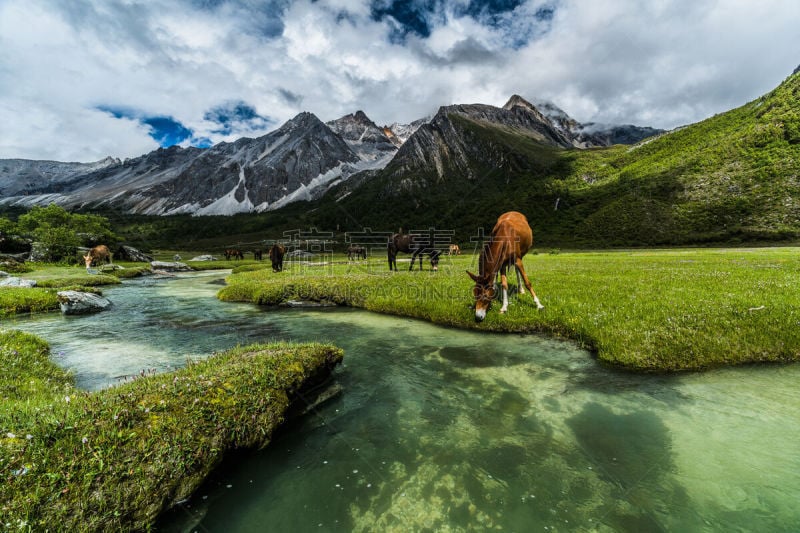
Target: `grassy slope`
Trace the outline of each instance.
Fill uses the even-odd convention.
[[[228,450],[264,446],[283,417],[292,394],[307,380],[327,373],[342,359],[342,351],[331,346],[274,344],[236,348],[169,374],[148,376],[93,394],[74,390],[70,377],[50,360],[47,344],[30,335],[12,331],[0,331],[0,480],[0,530],[118,531],[144,530],[151,526],[158,513],[194,490]]]
[[[235,243],[282,237],[285,230],[314,227],[324,230],[359,231],[366,226],[378,231],[435,226],[455,230],[458,240],[466,240],[480,227],[489,228],[498,214],[511,208],[527,213],[539,243],[552,247],[592,247],[788,241],[800,239],[800,102],[800,74],[794,74],[772,92],[741,107],[631,147],[625,146],[588,150],[560,150],[538,144],[523,134],[454,116],[450,117],[475,153],[485,154],[484,163],[474,159],[472,178],[458,171],[446,172],[443,178],[429,172],[390,178],[395,169],[391,166],[337,203],[334,195],[346,191],[346,184],[317,202],[300,202],[274,212],[230,217],[132,217],[120,222],[123,234],[138,235],[152,243],[166,239],[196,249],[219,249]],[[412,181],[411,191],[397,191],[402,180]]]
[[[538,312],[528,296],[512,301],[508,314],[500,316],[495,305],[484,323],[475,324],[470,306],[472,284],[463,271],[476,265],[471,257],[445,258],[438,273],[388,273],[382,257],[373,259],[372,267],[337,265],[318,268],[294,266],[280,275],[267,270],[236,273],[228,278],[229,285],[220,292],[220,299],[272,304],[295,298],[325,300],[381,312],[416,317],[444,325],[494,331],[541,332],[570,338],[595,351],[600,362],[637,371],[664,371],[693,370],[754,362],[800,360],[800,295],[795,289],[800,283],[800,249],[712,250],[542,254],[526,257],[525,265],[546,310]]]

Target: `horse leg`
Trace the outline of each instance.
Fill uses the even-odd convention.
[[[518,294],[524,294],[525,290],[523,284],[521,283],[519,267],[515,269],[516,273],[517,285]]]
[[[528,277],[524,269],[522,258],[516,258],[516,267],[519,275],[521,273],[525,285],[530,292],[537,306],[537,309],[543,309],[544,307],[539,300],[533,289]]]
[[[504,264],[500,271],[501,283],[502,287],[503,299],[502,308],[501,306],[500,313],[502,314],[507,312],[508,304],[508,289],[507,272],[507,268]]]

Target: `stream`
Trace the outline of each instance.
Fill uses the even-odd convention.
[[[249,304],[220,303],[216,298],[224,273],[206,272],[166,278],[140,278],[103,290],[115,307],[96,316],[68,317],[55,313],[5,320],[3,325],[34,333],[50,342],[57,363],[74,371],[78,387],[96,391],[143,370],[171,371],[194,359],[240,344],[278,340],[331,342],[345,349],[344,364],[334,372],[343,394],[289,425],[266,449],[234,456],[187,502],[161,518],[156,531],[252,532],[257,531],[518,531],[797,531],[800,517],[800,365],[754,366],[672,376],[633,375],[602,368],[589,353],[571,343],[534,336],[485,334],[438,327],[424,322],[349,309],[265,309]]]

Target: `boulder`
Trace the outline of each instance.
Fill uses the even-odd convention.
[[[219,259],[211,255],[201,255],[193,258],[188,261],[218,261]]]
[[[153,270],[158,270],[170,272],[181,271],[192,271],[193,269],[189,266],[184,263],[180,262],[151,261],[150,264]]]
[[[24,279],[17,277],[11,276],[5,278],[0,281],[0,286],[5,287],[35,287],[37,283],[35,280]]]
[[[86,314],[102,311],[107,309],[113,304],[107,298],[91,293],[67,290],[58,292],[57,296],[62,313],[69,315]]]
[[[39,242],[33,242],[32,245],[31,250],[27,258],[28,261],[35,262],[41,262],[46,259],[50,252],[49,248],[43,243]]]
[[[150,255],[146,254],[135,248],[125,245],[121,245],[115,253],[114,257],[117,259],[138,262],[151,262],[155,259]]]

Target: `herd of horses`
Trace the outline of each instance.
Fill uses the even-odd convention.
[[[493,300],[498,297],[498,289],[502,289],[502,303],[500,314],[508,310],[508,268],[515,267],[519,293],[524,294],[526,287],[538,309],[544,307],[535,293],[523,266],[523,258],[532,247],[533,235],[526,217],[519,212],[511,211],[501,215],[493,228],[490,238],[485,242],[479,257],[477,274],[467,271],[467,275],[474,281],[473,294],[475,302],[475,320],[479,322],[484,320]],[[419,258],[419,269],[423,271],[423,257],[428,255],[433,272],[437,270],[442,250],[436,247],[432,237],[421,234],[411,234],[395,233],[388,239],[387,252],[390,271],[397,271],[396,257],[399,252],[411,254],[411,264],[408,271],[413,271],[415,263]],[[103,244],[93,248],[83,257],[87,268],[102,261],[111,262],[111,251]],[[274,272],[282,272],[286,247],[277,242],[269,249],[268,254]],[[351,245],[347,250],[348,260],[367,259],[367,249],[361,246]],[[244,254],[240,249],[231,248],[224,251],[225,259],[244,259]],[[448,253],[458,255],[460,251],[457,245],[450,245]],[[260,260],[262,256],[262,250],[254,250],[254,258]]]
[[[515,268],[519,294],[524,294],[527,288],[538,310],[544,308],[533,289],[523,265],[523,258],[533,245],[533,234],[527,219],[522,213],[511,211],[501,215],[492,230],[491,236],[485,243],[479,256],[478,273],[466,272],[475,284],[473,289],[475,320],[479,322],[484,320],[493,300],[499,297],[498,290],[502,290],[502,305],[499,313],[506,313],[508,308],[508,268]],[[415,264],[419,258],[419,269],[423,271],[423,257],[428,255],[433,272],[438,270],[439,261],[443,251],[437,246],[432,235],[395,233],[387,241],[387,254],[390,271],[397,271],[397,256],[399,252],[411,254],[411,263],[408,271],[413,271]],[[367,259],[367,249],[361,246],[352,245],[347,248],[348,260]],[[448,254],[455,255],[461,254],[458,245],[449,245]]]

